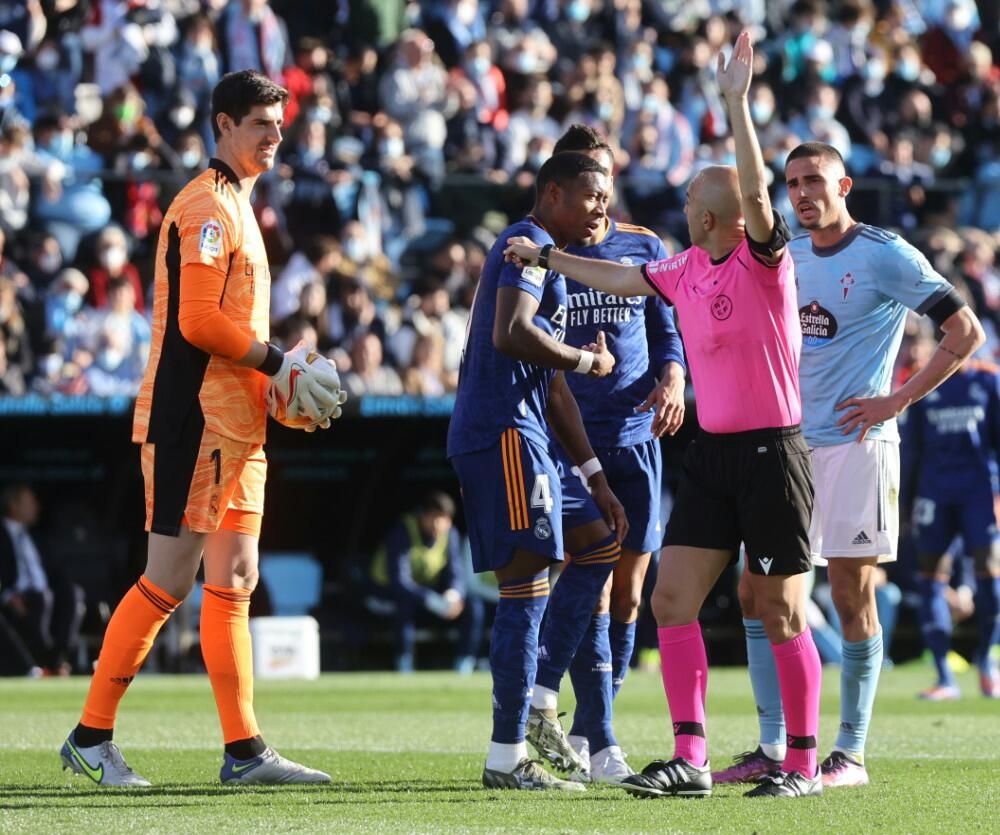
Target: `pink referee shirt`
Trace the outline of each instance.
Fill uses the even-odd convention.
[[[786,248],[780,263],[771,266],[758,258],[744,241],[720,263],[714,263],[705,250],[695,246],[670,258],[644,265],[642,272],[648,284],[675,308],[693,380],[699,425],[707,432],[729,433],[799,424],[802,416],[798,377],[801,336],[793,263]]]

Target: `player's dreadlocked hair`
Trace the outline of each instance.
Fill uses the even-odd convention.
[[[572,124],[554,146],[553,153],[599,151],[605,152],[613,163],[614,157],[613,150],[606,140],[595,130],[588,125],[580,124]]]

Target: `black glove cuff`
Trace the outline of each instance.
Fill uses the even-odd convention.
[[[258,371],[269,376],[274,376],[279,372],[282,366],[284,358],[284,353],[276,346],[271,342],[266,343],[267,349],[267,355],[263,362],[257,368]]]

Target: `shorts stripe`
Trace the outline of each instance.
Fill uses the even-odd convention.
[[[885,507],[885,498],[887,478],[886,469],[886,456],[884,455],[883,444],[877,444],[875,449],[877,458],[876,463],[877,473],[876,482],[877,504],[877,532],[883,532],[887,530]]]
[[[505,430],[502,436],[501,444],[508,503],[511,531],[528,529],[529,524],[520,451],[520,440],[518,431],[512,428]]]

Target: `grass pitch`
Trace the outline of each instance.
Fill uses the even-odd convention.
[[[304,788],[226,788],[217,783],[222,749],[207,677],[139,676],[125,702],[116,736],[132,767],[157,784],[151,790],[103,790],[59,770],[58,749],[77,719],[87,680],[0,680],[0,832],[215,832],[220,831],[443,832],[746,832],[998,832],[1000,823],[1000,703],[980,698],[972,673],[961,678],[966,697],[958,703],[930,704],[917,701],[914,693],[930,684],[930,671],[919,664],[884,672],[867,756],[873,784],[863,789],[830,791],[820,799],[746,800],[740,787],[719,786],[711,798],[699,800],[637,800],[612,787],[593,787],[585,794],[485,791],[479,783],[489,731],[490,681],[486,673],[464,678],[449,674],[338,674],[310,683],[257,683],[257,711],[268,740],[286,755],[333,774],[333,786]],[[616,728],[635,767],[672,752],[660,677],[633,671],[618,701]],[[717,768],[755,741],[756,723],[745,669],[712,669],[708,713],[711,757]],[[837,726],[838,672],[826,668],[820,756],[827,754]]]

